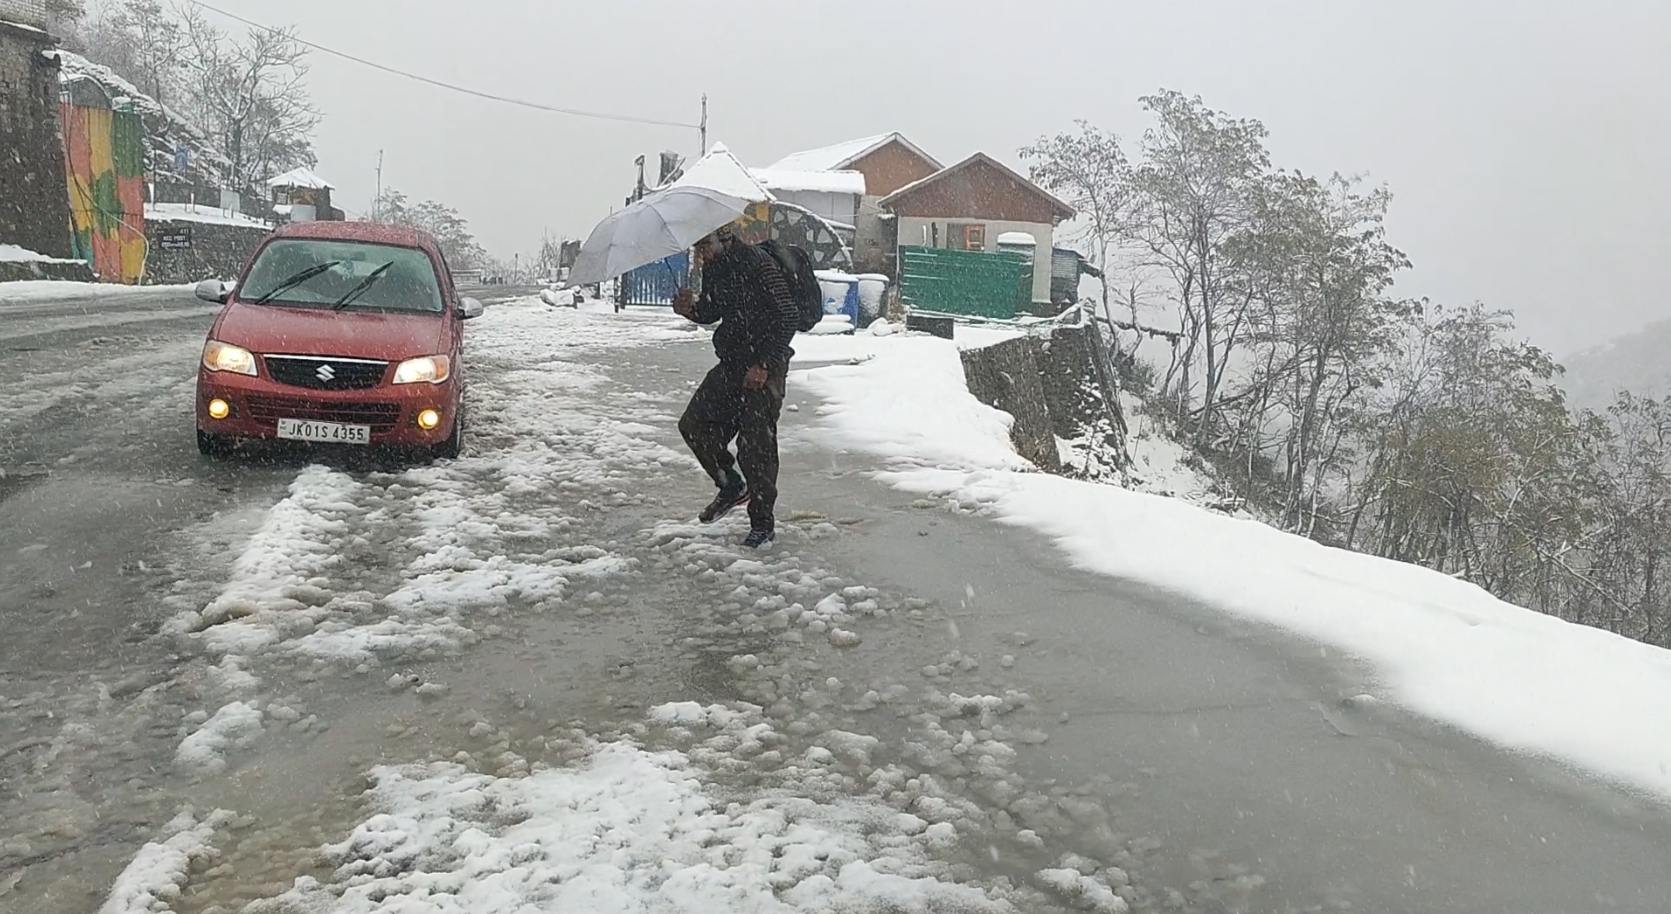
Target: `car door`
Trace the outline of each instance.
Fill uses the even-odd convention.
[[[462,357],[463,320],[461,316],[461,297],[458,293],[452,273],[444,255],[438,248],[429,248],[428,252],[436,270],[443,298],[444,347],[452,362],[454,374],[462,379],[464,367]]]

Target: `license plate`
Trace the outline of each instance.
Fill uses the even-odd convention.
[[[354,425],[298,419],[284,418],[277,421],[277,437],[285,439],[317,442],[366,445],[370,443],[370,427],[365,425]]]

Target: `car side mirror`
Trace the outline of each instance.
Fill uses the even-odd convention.
[[[195,289],[196,297],[202,300],[218,304],[225,304],[233,288],[230,284],[217,280],[204,280],[197,285]]]
[[[460,300],[458,311],[459,316],[463,319],[471,319],[481,316],[484,312],[484,306],[479,300],[469,297],[465,297]]]

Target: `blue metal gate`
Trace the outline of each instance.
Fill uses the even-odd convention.
[[[637,268],[624,274],[621,281],[621,299],[623,305],[670,305],[674,295],[678,290],[688,284],[690,269],[689,252],[683,252],[660,261]]]

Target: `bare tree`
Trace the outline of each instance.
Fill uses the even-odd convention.
[[[1031,161],[1030,178],[1041,186],[1055,193],[1075,207],[1086,221],[1082,236],[1090,249],[1091,258],[1102,274],[1102,312],[1105,319],[1112,318],[1109,282],[1111,251],[1123,243],[1129,232],[1128,224],[1133,204],[1133,173],[1117,135],[1103,131],[1085,121],[1077,121],[1078,133],[1064,133],[1044,138],[1020,150],[1020,158]]]
[[[1151,264],[1169,276],[1185,342],[1177,394],[1181,414],[1198,417],[1197,444],[1206,442],[1214,426],[1220,388],[1253,303],[1245,283],[1237,283],[1224,247],[1249,228],[1253,218],[1254,193],[1271,166],[1263,142],[1267,132],[1259,121],[1236,119],[1205,106],[1201,99],[1170,90],[1142,98],[1143,105],[1158,121],[1142,139],[1143,158],[1135,171],[1136,216],[1132,222],[1134,237]],[[1201,394],[1199,410],[1191,410],[1197,384]],[[1203,370],[1198,383],[1192,373],[1198,362]]]
[[[242,189],[257,189],[265,179],[296,166],[314,164],[310,134],[321,118],[306,89],[307,49],[296,40],[294,28],[253,30],[245,40],[236,39],[210,24],[197,7],[178,9],[190,51],[187,66],[195,115],[217,140],[231,165],[230,179]]]

